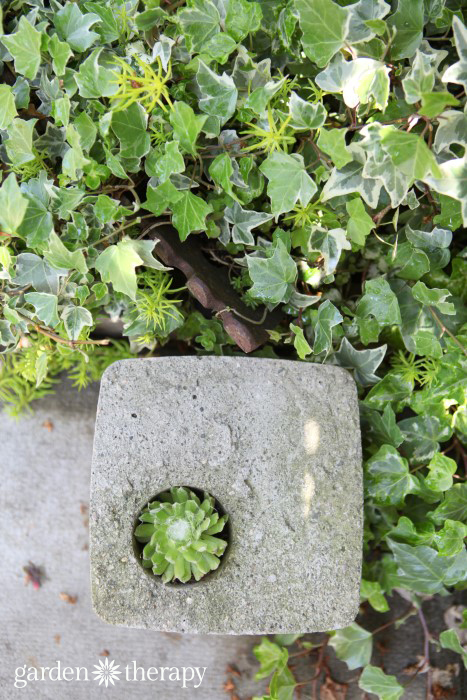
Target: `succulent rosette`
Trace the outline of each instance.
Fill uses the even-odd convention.
[[[227,541],[215,536],[223,530],[228,519],[227,515],[220,516],[216,509],[214,498],[205,492],[202,502],[194,492],[184,487],[175,487],[162,494],[145,508],[139,517],[141,524],[135,528],[135,537],[139,542],[146,543],[142,551],[143,566],[152,569],[153,573],[161,577],[164,583],[176,581],[186,583],[192,579],[198,581],[209,572],[217,569],[227,546]]]

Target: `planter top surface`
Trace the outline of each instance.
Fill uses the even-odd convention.
[[[356,387],[349,373],[337,367],[300,362],[239,357],[166,357],[118,361],[107,370],[101,384],[93,457],[91,505],[91,569],[93,604],[97,613],[109,623],[179,632],[241,634],[308,632],[339,628],[352,622],[358,612],[362,533],[362,483],[360,434]],[[171,586],[143,570],[134,552],[133,529],[139,511],[158,493],[174,485],[186,485],[210,492],[230,515],[231,543],[219,569],[199,583]]]

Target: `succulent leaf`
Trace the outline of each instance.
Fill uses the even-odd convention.
[[[175,487],[159,496],[157,500],[149,504],[139,517],[140,523],[135,530],[135,536],[138,541],[145,544],[142,553],[142,563],[145,568],[152,568],[153,573],[162,577],[164,584],[176,580],[185,583],[194,578],[197,582],[210,571],[217,569],[227,546],[227,541],[215,536],[223,530],[228,519],[227,515],[220,516],[215,509],[215,502],[213,497],[205,493],[202,503],[194,492],[184,487]]]

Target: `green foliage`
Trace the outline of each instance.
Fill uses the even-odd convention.
[[[183,487],[175,487],[158,496],[158,500],[148,504],[139,517],[141,524],[135,528],[135,537],[140,542],[145,543],[142,554],[143,567],[151,568],[154,574],[161,576],[164,583],[175,581],[186,583],[193,578],[198,581],[209,572],[218,568],[222,556],[227,546],[227,541],[215,536],[222,531],[228,519],[227,515],[222,516],[216,511],[214,498],[205,493],[202,502],[195,493]]]
[[[158,260],[157,229],[140,229],[143,218],[158,225],[171,222],[180,241],[195,240],[211,261],[226,268],[231,285],[246,304],[265,312],[279,306],[282,317],[261,354],[336,364],[350,371],[358,384],[364,440],[366,528],[362,598],[381,611],[393,589],[405,589],[408,597],[466,587],[465,536],[467,501],[465,475],[457,466],[465,456],[467,429],[466,368],[466,253],[459,230],[467,224],[466,47],[465,11],[461,3],[412,1],[282,0],[278,2],[191,0],[183,5],[135,2],[65,2],[4,3],[0,54],[2,74],[0,89],[0,304],[1,398],[16,413],[53,388],[55,376],[65,370],[80,387],[95,379],[112,360],[170,344],[173,352],[238,353],[219,318],[200,311],[180,281]],[[384,697],[397,698],[397,684],[368,667],[361,687]],[[97,327],[105,315],[122,324],[125,341],[107,345]],[[294,690],[286,666],[276,668],[270,696],[288,697]],[[337,652],[353,656],[354,627],[331,638]]]

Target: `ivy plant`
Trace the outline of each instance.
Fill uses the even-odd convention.
[[[461,232],[467,221],[466,156],[467,33],[463,0],[279,0],[95,1],[12,0],[1,3],[0,70],[0,181],[0,398],[16,413],[53,388],[56,375],[65,370],[82,387],[118,357],[152,353],[165,344],[171,352],[240,353],[224,327],[219,307],[202,312],[185,285],[183,274],[166,266],[156,239],[169,224],[182,256],[194,246],[213,266],[226,271],[225,285],[250,311],[255,324],[272,317],[258,355],[341,365],[353,374],[359,389],[364,442],[366,514],[362,602],[384,612],[393,589],[404,589],[420,612],[420,598],[466,587],[467,484],[465,480],[466,402],[466,255]],[[399,698],[399,684],[371,665],[371,637],[361,626],[334,633],[329,644],[353,667],[364,667],[359,685],[383,698]],[[293,686],[284,657],[280,655],[270,697],[291,697]],[[446,630],[439,644],[460,651],[456,630]],[[111,341],[103,318],[116,322],[124,339]]]

